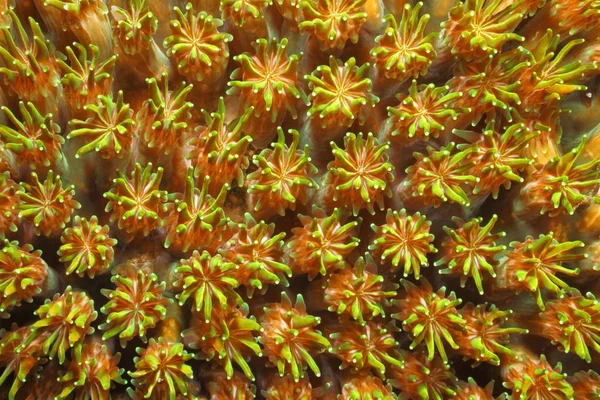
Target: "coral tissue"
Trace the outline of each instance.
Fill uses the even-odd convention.
[[[600,1],[579,0],[0,0],[0,399],[15,400],[259,400],[580,400],[600,399],[600,69]]]

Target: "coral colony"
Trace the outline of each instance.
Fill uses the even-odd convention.
[[[251,400],[525,400],[600,400],[600,137],[600,0],[0,0],[0,400]]]

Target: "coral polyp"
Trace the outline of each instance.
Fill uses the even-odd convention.
[[[87,48],[76,41],[73,45],[74,49],[68,46],[66,48],[66,55],[65,60],[58,60],[58,64],[64,75],[61,79],[66,95],[73,110],[81,109],[89,104],[93,104],[98,96],[106,96],[110,93],[110,89],[113,82],[113,70],[118,56],[113,56],[99,63],[99,48],[91,43]],[[74,54],[76,49],[79,55]]]
[[[92,278],[97,274],[105,272],[113,262],[114,256],[114,247],[117,243],[117,240],[110,237],[108,225],[99,225],[98,220],[96,216],[92,216],[89,220],[75,216],[73,223],[73,227],[65,229],[61,237],[62,246],[59,248],[58,253],[61,262],[67,263],[66,274],[76,273],[80,276],[86,274]]]
[[[26,381],[27,377],[36,371],[36,367],[43,361],[42,355],[43,355],[42,347],[45,337],[41,336],[34,340],[26,346],[22,346],[23,338],[28,336],[31,332],[30,327],[19,327],[14,324],[9,332],[2,332],[2,337],[0,341],[0,366],[5,369],[0,377],[0,385],[9,382],[8,378],[12,373],[14,376],[7,399],[14,400],[17,393]]]
[[[419,18],[419,11],[423,6],[423,2],[418,2],[413,9],[409,4],[405,4],[399,23],[392,14],[388,14],[385,18],[387,25],[384,33],[376,38],[377,45],[370,52],[377,68],[386,78],[402,81],[408,77],[416,78],[420,75],[426,75],[429,66],[437,55],[433,45],[436,34],[432,33],[425,35],[425,30],[430,17],[427,13]]]
[[[363,11],[365,0],[318,0],[314,1],[299,1],[299,7],[302,11],[303,21],[298,24],[300,30],[319,40],[320,48],[324,50],[328,48],[344,48],[347,41],[354,43],[358,42],[360,29],[367,19],[367,13]]]
[[[199,189],[195,184],[192,168],[189,168],[183,192],[171,195],[166,207],[169,214],[164,221],[166,234],[164,244],[165,248],[183,253],[187,253],[192,249],[206,248],[213,249],[222,243],[228,221],[222,208],[228,189],[227,185],[223,186],[216,197],[209,195],[210,179],[206,176]]]
[[[388,107],[389,124],[391,129],[390,138],[395,143],[402,143],[406,140],[436,138],[446,130],[463,110],[453,106],[457,98],[462,96],[462,92],[449,92],[449,86],[439,87],[431,84],[420,87],[414,79],[407,94],[399,94],[400,104],[394,107]]]
[[[217,310],[223,310],[233,303],[241,303],[241,297],[233,290],[240,285],[235,276],[236,264],[224,260],[220,255],[212,256],[207,252],[200,253],[196,250],[190,259],[182,260],[176,271],[178,277],[175,283],[176,287],[181,288],[181,292],[177,296],[180,306],[191,298],[195,311],[201,314],[205,322],[209,322]]]
[[[499,264],[495,256],[505,250],[504,246],[496,245],[496,240],[505,236],[505,231],[493,234],[491,232],[498,219],[498,215],[494,215],[487,224],[481,227],[482,219],[478,218],[466,222],[456,217],[453,221],[458,225],[458,229],[443,227],[448,237],[442,244],[443,257],[434,264],[438,266],[447,264],[448,268],[439,272],[441,273],[459,275],[461,279],[461,286],[464,287],[469,277],[473,279],[479,292],[483,295],[483,275],[484,271],[492,277],[496,277],[495,267]]]
[[[0,137],[5,144],[5,148],[17,156],[17,165],[27,167],[33,170],[43,167],[49,167],[57,165],[63,158],[62,147],[65,141],[60,134],[62,128],[55,122],[52,113],[44,114],[31,102],[19,102],[19,109],[21,117],[17,117],[9,108],[3,106],[2,110],[13,124],[14,129],[4,125],[0,127]]]
[[[284,291],[281,296],[281,302],[271,304],[265,307],[263,313],[259,320],[263,329],[259,340],[263,347],[265,356],[276,366],[279,373],[283,377],[287,372],[296,380],[305,376],[305,371],[308,367],[315,375],[320,376],[321,372],[314,358],[315,355],[330,349],[331,344],[315,327],[321,322],[320,318],[307,314],[305,302],[302,296],[298,295],[295,305]]]
[[[101,308],[101,312],[106,315],[106,323],[99,325],[99,329],[103,331],[102,339],[107,340],[114,336],[118,336],[122,347],[126,347],[126,342],[138,336],[142,339],[146,339],[146,331],[154,327],[166,317],[168,305],[173,301],[164,296],[165,284],[160,282],[155,274],[146,274],[140,270],[135,271],[133,267],[128,266],[123,268],[121,273],[110,278],[114,285],[114,289],[102,289],[102,293],[109,301]]]
[[[391,317],[402,322],[403,329],[411,333],[414,340],[410,345],[411,350],[421,343],[426,344],[428,360],[433,360],[437,352],[446,363],[448,359],[444,341],[453,349],[459,348],[453,337],[452,332],[464,330],[465,321],[458,312],[456,308],[463,300],[457,299],[453,291],[446,297],[444,288],[434,292],[429,282],[422,280],[420,287],[406,280],[401,280],[404,290],[395,304],[399,311]]]
[[[4,16],[8,16],[11,23],[0,28],[0,57],[4,61],[4,66],[0,70],[5,85],[14,93],[25,101],[36,101],[45,106],[46,99],[52,99],[56,96],[59,86],[60,79],[54,46],[45,36],[39,23],[32,17],[26,19],[29,24],[30,35],[13,9],[9,8],[3,11]]]
[[[139,234],[146,236],[154,229],[163,226],[163,216],[166,209],[167,196],[165,191],[158,189],[163,175],[163,167],[158,167],[155,173],[152,163],[147,164],[144,168],[138,163],[131,173],[131,179],[118,170],[118,178],[114,178],[112,188],[103,195],[109,201],[104,211],[111,212],[110,222],[118,221],[118,227],[131,236]]]
[[[0,0],[0,399],[163,400],[600,400],[600,68],[600,0]]]
[[[476,163],[470,160],[470,154],[476,150],[472,147],[462,150],[456,150],[456,143],[452,142],[439,150],[432,147],[427,148],[428,154],[416,153],[417,162],[406,170],[408,175],[403,183],[415,198],[427,205],[438,207],[447,202],[466,206],[470,205],[469,189],[480,179],[472,174],[472,168]]]
[[[292,277],[292,272],[289,266],[284,263],[284,241],[285,233],[274,234],[275,225],[267,224],[263,221],[257,221],[247,212],[243,223],[237,224],[231,223],[232,238],[218,251],[225,259],[235,264],[236,270],[234,274],[239,283],[247,287],[249,297],[253,294],[255,288],[264,293],[268,284],[288,284],[287,278]]]
[[[318,66],[312,74],[305,76],[311,91],[310,95],[311,107],[307,112],[307,116],[317,121],[317,127],[324,129],[330,129],[336,127],[349,127],[356,119],[363,125],[370,110],[379,102],[379,98],[372,93],[372,81],[366,76],[370,66],[367,62],[358,68],[355,58],[350,58],[347,62],[342,62],[331,55],[328,65]]]
[[[226,308],[208,323],[200,316],[194,317],[190,328],[182,332],[184,342],[193,349],[198,349],[205,355],[207,360],[217,360],[223,367],[229,380],[234,376],[234,363],[242,369],[247,377],[254,380],[254,376],[247,361],[252,355],[262,357],[261,349],[254,334],[260,331],[261,327],[253,317],[248,318],[249,311],[246,304],[239,308]]]
[[[356,371],[373,369],[382,376],[385,376],[386,370],[386,365],[392,365],[402,369],[403,363],[400,354],[394,351],[398,344],[395,340],[391,331],[385,327],[374,322],[369,322],[362,326],[352,322],[346,322],[340,326],[338,331],[330,335],[332,342],[332,353],[338,357],[342,362],[341,368],[351,368]]]
[[[78,397],[83,398],[88,398],[103,399],[109,397],[111,388],[115,386],[115,383],[124,384],[125,382],[121,377],[124,371],[117,366],[120,359],[120,353],[114,355],[108,350],[107,346],[95,341],[88,341],[82,347],[82,351],[81,362],[72,361],[67,371],[59,380],[63,385],[63,389],[56,399],[66,399],[73,394]]]
[[[282,128],[278,128],[278,140],[272,144],[273,149],[265,149],[259,154],[253,156],[253,162],[259,169],[247,175],[249,200],[254,206],[254,211],[267,214],[273,211],[280,215],[284,215],[287,209],[295,211],[297,204],[305,204],[310,193],[319,187],[318,183],[312,178],[319,171],[312,163],[309,155],[310,147],[306,145],[303,150],[298,150],[299,134],[296,130],[290,130],[288,134],[292,136],[292,143],[287,147],[286,142],[286,136]]]
[[[592,359],[590,348],[600,353],[600,343],[598,339],[598,325],[600,321],[600,305],[592,293],[583,296],[577,292],[559,299],[547,302],[545,310],[540,313],[533,332],[549,339],[554,343],[558,344],[566,352],[573,352],[589,363]]]
[[[459,311],[464,321],[464,325],[466,328],[462,334],[459,334],[457,340],[459,348],[458,352],[462,354],[466,357],[474,360],[478,363],[485,362],[495,365],[500,365],[502,360],[506,358],[517,357],[511,349],[505,346],[511,341],[509,335],[514,334],[527,334],[529,330],[517,327],[504,326],[506,321],[511,317],[512,310],[500,310],[494,305],[480,304],[476,306],[471,302],[462,307]]]
[[[135,122],[132,118],[133,113],[128,104],[124,103],[122,90],[117,95],[116,101],[110,96],[99,96],[95,104],[86,103],[84,110],[91,116],[84,121],[82,120],[71,120],[72,128],[67,137],[71,139],[79,137],[83,139],[86,143],[76,152],[76,157],[94,151],[98,152],[102,158],[109,159],[115,157],[119,158],[131,148],[135,133],[132,128]]]
[[[21,202],[15,207],[19,212],[19,217],[31,224],[36,235],[53,236],[58,234],[66,225],[70,220],[73,213],[82,206],[74,198],[75,192],[73,184],[63,189],[62,178],[58,175],[54,176],[53,171],[49,171],[45,180],[40,182],[39,176],[35,172],[31,174],[32,184],[22,182],[21,185],[23,189],[17,192]]]
[[[386,152],[389,147],[386,143],[382,144],[370,133],[365,135],[361,133],[357,134],[349,133],[344,138],[344,147],[343,151],[333,141],[331,145],[334,159],[328,166],[328,172],[324,181],[325,202],[341,207],[341,200],[348,204],[347,208],[351,208],[353,215],[358,215],[359,211],[366,208],[371,214],[375,213],[375,204],[380,210],[384,210],[384,198],[392,196],[391,184],[394,179],[392,164],[388,162],[388,157]]]
[[[23,347],[27,346],[43,337],[42,351],[50,360],[57,356],[62,365],[65,361],[67,351],[73,349],[74,358],[78,363],[82,362],[82,350],[85,337],[94,333],[95,329],[91,326],[98,314],[94,309],[94,301],[84,292],[74,291],[71,287],[67,287],[64,292],[55,294],[52,300],[48,300],[34,312],[40,318],[31,325],[31,332],[24,338]]]
[[[197,11],[193,9],[192,3],[187,3],[184,11],[177,7],[173,8],[177,18],[171,21],[170,26],[172,34],[166,38],[163,45],[167,50],[167,56],[172,58],[179,72],[184,76],[193,81],[198,81],[208,84],[215,82],[222,74],[227,66],[229,56],[228,43],[234,39],[229,33],[220,32],[219,28],[223,25],[223,21],[210,15],[204,11]]]
[[[371,228],[377,233],[375,239],[369,248],[374,254],[380,256],[382,263],[390,263],[392,271],[403,265],[403,274],[405,278],[412,272],[417,280],[420,276],[421,267],[428,265],[427,254],[438,252],[432,243],[435,237],[430,232],[431,221],[427,221],[426,216],[418,213],[409,216],[404,208],[398,212],[388,209],[386,216],[386,224],[379,226],[372,224]]]
[[[234,121],[226,122],[226,110],[224,98],[219,98],[216,112],[209,112],[203,109],[205,124],[196,128],[197,132],[187,144],[193,148],[186,156],[194,168],[194,176],[198,179],[204,176],[210,176],[209,193],[217,194],[225,184],[230,185],[235,180],[238,186],[243,186],[245,177],[244,173],[249,165],[249,158],[246,153],[249,146],[253,139],[250,135],[245,133],[245,126],[253,110],[252,107],[248,108],[242,116]]]
[[[245,107],[254,107],[255,116],[267,115],[273,123],[288,113],[295,119],[297,115],[296,105],[302,102],[307,102],[306,96],[298,81],[299,79],[297,69],[302,56],[297,54],[287,55],[288,39],[284,38],[278,43],[274,38],[270,41],[260,38],[253,44],[255,54],[244,53],[234,58],[241,66],[232,73],[231,80],[228,84],[231,88],[226,92],[230,95],[240,93]]]
[[[386,285],[385,278],[381,275],[377,275],[377,265],[368,253],[366,258],[361,257],[356,262],[352,269],[347,267],[340,271],[331,274],[324,285],[324,300],[329,310],[343,317],[350,317],[363,325],[369,319],[385,315],[384,307],[390,299],[396,296],[395,285]]]
[[[135,370],[128,374],[133,378],[132,382],[135,387],[135,391],[130,388],[128,393],[134,398],[138,395],[148,398],[152,397],[176,400],[178,396],[185,396],[182,398],[193,398],[189,392],[187,382],[191,380],[193,375],[192,368],[186,363],[194,357],[186,351],[182,343],[171,343],[161,337],[158,341],[151,338],[146,348],[137,348],[139,356],[135,358]]]
[[[522,213],[541,214],[558,215],[562,213],[574,214],[575,210],[580,206],[595,203],[600,203],[600,197],[594,196],[591,192],[600,182],[600,171],[597,167],[600,163],[597,158],[590,160],[580,160],[585,147],[586,139],[585,136],[578,145],[566,154],[552,158],[539,170],[528,176],[522,188],[517,209]]]
[[[527,237],[524,242],[510,242],[511,250],[506,254],[506,258],[498,267],[497,283],[500,288],[512,290],[519,292],[527,291],[536,297],[536,302],[541,310],[545,309],[544,300],[542,294],[542,288],[561,296],[566,291],[570,290],[569,284],[556,274],[563,274],[569,276],[575,276],[579,274],[579,269],[574,269],[563,266],[563,262],[585,259],[585,255],[575,250],[584,246],[583,242],[577,241],[560,242],[556,240],[552,232],[546,235],[540,234],[539,238]]]
[[[519,12],[519,1],[512,5],[508,5],[502,0],[467,0],[460,2],[448,12],[448,20],[443,23],[444,42],[451,48],[452,54],[460,56],[467,60],[498,54],[501,50],[504,44],[510,41],[522,41],[526,39],[513,31],[522,20],[523,14]]]
[[[344,259],[355,248],[359,245],[360,240],[355,235],[360,222],[356,221],[347,221],[349,215],[336,207],[330,215],[318,207],[313,207],[312,216],[299,215],[302,226],[292,229],[293,235],[287,244],[292,270],[297,274],[308,274],[310,280],[319,274],[327,275],[333,271],[344,267]]]
[[[31,245],[20,246],[16,241],[11,242],[5,239],[0,252],[0,288],[1,294],[0,313],[4,313],[14,307],[20,305],[22,301],[31,302],[35,296],[41,293],[49,273],[49,268],[41,256],[42,252],[38,250],[34,250]]]

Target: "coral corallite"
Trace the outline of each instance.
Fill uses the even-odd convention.
[[[22,347],[23,338],[28,336],[31,332],[31,327],[18,327],[14,324],[9,332],[2,332],[2,338],[0,341],[0,366],[4,368],[4,372],[0,377],[0,385],[6,382],[11,373],[15,375],[8,394],[8,399],[14,400],[15,396],[26,380],[27,376],[34,372],[37,366],[43,361],[42,354],[42,346],[46,336],[40,336],[27,345]]]
[[[163,225],[162,215],[166,208],[166,192],[158,189],[163,175],[163,167],[158,167],[155,173],[153,165],[149,163],[143,170],[141,165],[137,164],[129,179],[125,174],[118,172],[119,176],[113,180],[113,187],[103,195],[108,201],[105,211],[111,213],[111,221],[118,221],[118,228],[133,236],[139,234],[146,236],[154,229]]]
[[[213,315],[213,308],[222,310],[228,307],[230,303],[241,302],[241,297],[233,290],[240,285],[235,276],[236,264],[224,260],[220,255],[212,256],[205,250],[202,254],[195,250],[193,255],[188,259],[182,260],[176,271],[178,277],[174,285],[182,290],[177,297],[181,306],[189,299],[193,301],[195,312],[201,312],[205,322],[209,322]]]
[[[600,400],[600,0],[0,0],[0,400],[447,400]]]
[[[351,317],[362,325],[369,319],[379,316],[386,316],[384,307],[390,299],[396,296],[396,284],[386,285],[385,278],[381,275],[377,275],[377,267],[372,257],[368,254],[366,259],[362,257],[358,259],[352,269],[346,267],[342,270],[331,274],[324,285],[324,300],[329,310],[345,317]]]
[[[459,228],[455,230],[447,227],[443,227],[448,237],[442,244],[443,257],[435,263],[436,266],[448,264],[448,268],[439,273],[461,275],[461,286],[464,287],[468,278],[472,277],[479,292],[483,295],[483,283],[482,272],[486,271],[491,277],[496,277],[495,267],[499,264],[495,257],[506,248],[496,245],[495,241],[505,236],[504,232],[492,234],[491,232],[498,218],[495,214],[486,225],[481,226],[482,218],[476,219],[466,222],[458,218],[453,219]]]

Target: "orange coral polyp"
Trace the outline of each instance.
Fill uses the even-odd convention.
[[[384,19],[387,24],[383,34],[375,38],[376,46],[371,50],[370,55],[375,61],[375,67],[387,78],[402,81],[410,77],[414,78],[426,74],[429,66],[437,56],[433,43],[437,34],[433,33],[425,34],[425,30],[430,17],[427,13],[419,18],[419,11],[423,6],[423,2],[418,2],[413,9],[409,4],[405,4],[399,23],[392,14],[387,14]]]
[[[295,120],[297,117],[296,107],[301,101],[307,104],[308,100],[299,82],[297,71],[298,64],[302,57],[302,54],[287,55],[288,39],[284,37],[279,43],[274,37],[270,42],[262,38],[253,43],[255,54],[244,53],[233,58],[242,65],[231,74],[231,81],[227,84],[232,88],[227,91],[227,95],[240,94],[245,107],[254,107],[254,116],[259,117],[266,114],[273,123],[288,112]]]

